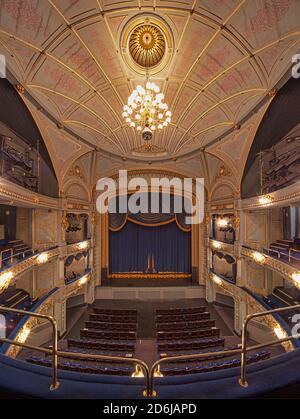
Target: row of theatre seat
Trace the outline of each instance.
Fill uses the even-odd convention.
[[[183,315],[198,314],[205,313],[206,311],[206,307],[196,307],[194,308],[178,308],[164,309],[156,310],[156,314],[157,316],[161,316],[172,315],[170,316],[177,315]]]
[[[109,323],[93,321],[89,321],[85,322],[85,328],[88,329],[103,330],[120,331],[118,330],[136,332],[137,330],[137,324],[135,323]]]
[[[94,374],[107,375],[126,376],[130,376],[133,372],[133,368],[128,366],[120,365],[113,366],[113,365],[109,366],[101,365],[83,365],[82,363],[78,363],[66,361],[64,362],[59,362],[58,367],[59,369],[74,372],[81,373]],[[27,358],[27,362],[37,365],[47,367],[52,367],[52,360],[44,358],[37,357],[33,357]]]
[[[106,354],[113,353],[115,356],[115,352],[119,352],[134,353],[135,351],[135,343],[130,342],[104,342],[95,340],[79,339],[68,339],[67,343],[69,348],[76,348],[94,351],[99,351],[106,352]]]
[[[156,327],[158,332],[169,331],[173,331],[173,332],[181,330],[200,330],[215,327],[215,320],[204,320],[200,321],[182,322],[164,323],[160,323],[156,324]]]
[[[137,310],[133,309],[110,309],[106,309],[94,308],[94,313],[97,314],[119,316],[130,316],[135,317],[136,321],[137,319]]]
[[[90,321],[94,321],[106,323],[123,323],[121,324],[128,323],[134,323],[138,322],[136,316],[130,315],[124,315],[102,314],[92,314],[94,313],[90,314]]]
[[[137,337],[137,336],[136,332],[124,332],[110,331],[94,330],[84,329],[80,331],[80,335],[81,339],[87,338],[88,339],[104,340],[108,340],[119,341],[117,340],[126,341],[135,341]]]
[[[184,366],[175,366],[171,364],[161,367],[161,371],[164,376],[179,375],[195,374],[213,372],[217,371],[231,368],[240,367],[241,363],[241,359],[239,358],[234,359],[222,362],[217,362],[209,363],[205,365],[190,363]],[[247,356],[247,364],[249,365],[260,361],[270,359],[270,352],[262,351],[256,354]]]
[[[156,315],[156,324],[161,323],[166,323],[185,322],[198,321],[211,319],[210,318],[210,314],[207,312],[202,312],[204,313],[188,314],[182,314],[184,315],[177,314],[171,315],[173,314],[165,315]]]
[[[164,331],[160,332],[157,332],[157,340],[160,341],[167,341],[165,340],[172,341],[187,340],[191,341],[210,337],[214,337],[219,338],[220,336],[220,329],[216,328],[217,327],[214,327],[205,329],[201,330],[183,331],[168,332]]]
[[[174,352],[177,351],[185,352],[193,350],[199,350],[203,349],[208,348],[224,347],[225,343],[225,338],[212,338],[210,339],[204,339],[192,341],[182,341],[160,342],[158,344],[158,352],[163,352],[170,351]]]

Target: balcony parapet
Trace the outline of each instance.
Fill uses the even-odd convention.
[[[252,313],[256,313],[264,311],[271,308],[266,308],[266,305],[249,290],[248,289],[226,281],[214,273],[210,273],[210,279],[214,285],[223,290],[224,293],[231,296],[235,300],[245,301],[247,308],[247,315]],[[273,331],[278,330],[282,330],[287,335],[291,333],[289,326],[277,315],[269,315],[264,317],[260,318],[259,323],[265,326]],[[289,342],[283,345],[285,350],[288,352],[294,350],[294,345]]]
[[[0,196],[5,199],[14,202],[14,205],[25,204],[33,208],[61,209],[63,205],[62,203],[64,201],[60,198],[53,198],[33,192],[13,183],[6,179],[1,178],[0,191]]]
[[[231,244],[223,242],[213,239],[209,239],[209,247],[214,250],[218,251],[234,256],[236,252],[236,249],[234,244]]]
[[[52,290],[45,296],[38,301],[31,311],[32,312],[49,316],[53,316],[54,314],[55,303],[58,302],[64,301],[68,298],[77,294],[91,281],[92,277],[90,273],[85,273],[84,275],[72,283]],[[15,339],[20,342],[25,343],[30,336],[31,331],[35,328],[43,324],[43,320],[29,316],[25,316],[16,327],[9,339]],[[5,355],[13,358],[17,357],[21,349],[22,348],[11,345],[4,345],[1,349],[0,353],[5,353]]]
[[[293,183],[294,184],[280,190],[264,195],[242,200],[239,201],[239,210],[260,210],[265,208],[282,207],[290,205],[288,204],[299,202],[300,198],[300,182]]]
[[[243,247],[241,249],[241,256],[248,258],[262,266],[267,267],[283,276],[286,280],[293,281],[294,275],[299,273],[296,268],[282,261],[283,260],[276,259],[264,253],[261,253],[255,250],[250,249]]]
[[[92,240],[86,240],[86,241],[69,245],[53,248],[48,250],[44,250],[35,254],[12,265],[0,271],[0,279],[2,278],[4,280],[0,281],[0,293],[10,286],[17,282],[19,276],[23,274],[27,271],[52,260],[56,258],[61,258],[63,259],[68,256],[82,251],[87,251],[92,248]]]

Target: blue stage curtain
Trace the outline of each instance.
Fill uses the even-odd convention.
[[[166,225],[154,227],[148,227],[136,224],[128,221],[124,228],[118,232],[110,232],[110,273],[146,272],[147,266],[147,262],[148,256],[154,256],[155,264],[155,269],[159,272],[164,272],[191,273],[191,233],[180,230],[175,222]]]

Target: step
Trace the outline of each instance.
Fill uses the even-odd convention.
[[[16,307],[21,303],[26,300],[29,300],[29,298],[27,294],[21,298],[11,306],[11,308],[15,308]]]
[[[23,295],[23,291],[21,290],[17,292],[14,294],[14,295],[9,298],[10,299],[5,300],[6,303],[10,303],[11,302],[15,299],[18,298],[22,293]]]
[[[285,290],[276,288],[274,291],[274,295],[278,298],[285,302],[286,304],[291,305],[296,305],[297,303],[292,296],[288,294]]]

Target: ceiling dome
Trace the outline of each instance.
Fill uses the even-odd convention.
[[[129,39],[129,50],[132,57],[135,62],[139,65],[145,68],[150,68],[154,67],[159,64],[162,60],[165,54],[166,48],[166,42],[163,34],[161,30],[157,27],[153,25],[148,24],[143,24],[134,29]]]

